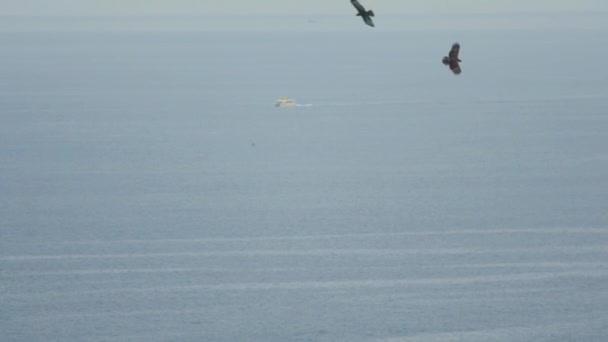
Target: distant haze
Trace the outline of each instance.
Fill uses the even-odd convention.
[[[69,15],[170,15],[233,14],[237,15],[250,14],[338,14],[348,10],[350,4],[345,0],[261,0],[257,1],[245,0],[94,0],[87,1],[78,0],[1,0],[0,5],[0,14],[24,16]],[[364,5],[381,13],[458,12],[456,13],[513,12],[597,11],[608,11],[608,0],[580,0],[576,1],[566,0],[463,0],[457,1],[435,0],[383,0],[379,1],[363,0]]]

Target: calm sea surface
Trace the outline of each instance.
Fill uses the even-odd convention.
[[[608,157],[608,32],[599,30],[380,31],[363,28],[359,30],[326,32],[271,31],[87,32],[0,32],[0,332],[2,341],[562,341],[605,341],[608,337]],[[440,62],[454,41],[461,42],[462,75],[454,76]],[[304,106],[274,109],[275,99],[289,95]]]

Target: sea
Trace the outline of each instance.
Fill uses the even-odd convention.
[[[84,21],[41,29],[14,28],[0,31],[0,341],[606,341],[608,337],[608,70],[608,28],[539,27],[391,29],[379,25],[373,30],[349,15],[347,29],[326,29],[309,19],[297,27],[208,29],[102,25],[92,30]],[[460,42],[461,75],[455,76],[440,61],[454,42]],[[275,101],[285,95],[301,105],[291,108],[274,108]]]

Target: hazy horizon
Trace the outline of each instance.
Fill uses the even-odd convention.
[[[262,15],[222,14],[205,15],[194,13],[187,15],[182,14],[132,15],[8,15],[0,16],[0,32],[55,31],[117,31],[126,30],[130,31],[163,30],[179,31],[202,30],[293,30],[318,31],[339,30],[367,30],[354,15],[354,9],[347,10],[342,14],[291,14],[287,15],[275,14]],[[384,14],[376,10],[376,31],[391,30],[443,30],[448,29],[454,31],[484,29],[608,29],[608,12],[567,12],[475,13],[450,13],[437,11],[421,14]]]
[[[160,0],[137,1],[133,0],[96,0],[84,2],[77,0],[57,0],[52,2],[52,7],[47,1],[39,0],[4,0],[0,5],[0,13],[7,15],[149,15],[167,14],[169,15],[182,14],[339,14],[347,12],[351,6],[346,0],[333,1],[319,0],[298,1],[294,0],[266,0],[254,2],[242,0],[223,1],[197,0],[176,0],[171,2]],[[583,0],[575,2],[563,0],[539,0],[532,2],[521,0],[497,0],[493,2],[473,0],[448,1],[436,0],[388,0],[378,1],[366,0],[361,3],[379,13],[407,13],[436,12],[463,13],[506,12],[539,11],[545,12],[564,11],[608,11],[608,2],[596,0]]]

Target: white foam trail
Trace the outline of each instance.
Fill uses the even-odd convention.
[[[192,243],[196,244],[205,243],[232,242],[275,241],[296,241],[319,240],[342,239],[358,239],[392,237],[443,236],[456,235],[489,235],[532,234],[599,234],[604,235],[608,234],[608,227],[606,228],[537,228],[497,229],[473,229],[451,230],[419,231],[398,232],[386,233],[355,233],[312,235],[266,236],[238,237],[218,237],[183,239],[138,239],[116,240],[77,240],[71,241],[49,242],[47,244],[57,245],[58,244],[70,244],[68,245],[80,244],[84,245],[91,244],[101,245],[116,244],[141,244]],[[35,244],[28,242],[23,242],[22,244]],[[35,245],[41,245],[38,241]]]
[[[395,279],[344,280],[340,281],[311,281],[277,282],[235,283],[180,286],[163,286],[139,288],[120,288],[80,291],[35,293],[21,294],[5,294],[1,297],[7,297],[16,298],[38,296],[46,298],[57,296],[91,295],[113,293],[148,293],[152,292],[165,293],[195,291],[260,291],[277,290],[288,291],[311,290],[343,290],[363,288],[368,289],[400,288],[418,286],[453,286],[473,284],[496,283],[505,284],[512,282],[546,281],[555,279],[584,277],[600,279],[608,277],[608,271],[596,270],[583,271],[578,269],[577,271],[549,272],[528,272],[513,274],[482,276]]]
[[[139,274],[172,273],[239,273],[272,272],[297,271],[303,271],[310,270],[310,268],[300,267],[278,267],[256,268],[245,268],[209,267],[189,268],[183,267],[181,268],[147,268],[103,269],[62,270],[58,271],[34,271],[13,273],[10,277],[53,276],[64,276],[75,275],[84,276],[88,275]]]
[[[520,103],[533,104],[538,104],[559,102],[576,101],[601,100],[605,100],[605,96],[601,95],[572,95],[574,96],[560,97],[550,97],[529,99],[507,98],[496,98],[472,100],[468,99],[455,101],[450,101],[431,99],[419,100],[393,100],[389,99],[385,100],[375,100],[355,102],[334,102],[320,103],[319,106],[330,106],[334,107],[351,106],[367,106],[390,105],[401,105],[405,106],[414,105],[429,105],[450,106],[455,103],[464,104],[492,104],[497,103],[516,104]]]
[[[252,257],[275,256],[315,256],[320,257],[343,256],[388,256],[411,255],[443,255],[466,254],[476,254],[485,253],[481,250],[461,249],[439,249],[435,250],[423,249],[411,249],[407,250],[395,249],[311,249],[307,250],[244,250],[222,251],[200,252],[179,252],[157,253],[107,254],[76,254],[54,255],[22,255],[4,256],[0,257],[0,261],[30,261],[80,259],[114,259],[137,258],[164,258],[187,257]],[[487,252],[498,252],[494,249],[485,251]]]
[[[555,340],[557,334],[567,333],[570,336],[577,336],[577,331],[586,332],[599,328],[605,328],[608,319],[604,318],[600,318],[575,322],[564,322],[536,325],[508,327],[504,328],[488,329],[465,331],[457,331],[430,333],[424,333],[411,336],[394,337],[383,339],[376,339],[377,342],[427,342],[462,341],[473,342],[478,341],[482,342],[493,341],[508,341]]]
[[[42,314],[34,316],[24,317],[25,319],[30,320],[53,319],[53,320],[72,319],[76,319],[84,317],[120,317],[143,316],[149,315],[166,317],[170,315],[189,314],[193,314],[208,313],[208,309],[203,308],[203,309],[164,310],[144,310],[122,311],[97,312],[75,313],[62,313]]]
[[[311,104],[298,104],[295,106],[300,107],[310,107],[313,105]]]
[[[552,268],[608,268],[608,262],[563,262],[559,261],[553,262],[540,262],[530,261],[528,262],[516,262],[494,263],[480,263],[458,264],[444,265],[428,266],[434,268],[505,268],[512,268],[516,267],[520,268],[525,267],[532,267],[537,268],[541,267]]]
[[[47,255],[16,255],[0,257],[0,261],[11,262],[58,260],[83,259],[122,259],[145,258],[188,258],[211,257],[265,257],[269,256],[276,257],[346,257],[365,256],[369,257],[412,256],[439,256],[462,255],[499,254],[532,254],[556,252],[561,255],[572,254],[577,255],[585,253],[608,253],[608,249],[604,246],[589,246],[585,247],[571,246],[558,246],[554,247],[506,248],[451,248],[429,249],[320,249],[298,250],[244,250],[197,252],[177,252],[159,253],[83,254]]]
[[[15,272],[10,275],[12,277],[22,277],[65,276],[77,275],[82,276],[109,275],[136,274],[184,273],[252,273],[275,272],[303,272],[310,271],[311,267],[263,267],[253,268],[223,267],[171,267],[167,268],[132,268],[116,269],[117,268],[99,269],[62,270],[56,271],[35,271]],[[441,269],[449,269],[502,268],[541,268],[568,269],[600,269],[604,268],[608,269],[608,263],[598,262],[514,262],[512,263],[486,263],[438,265],[425,265],[424,268]],[[324,267],[323,270],[360,270],[369,268],[380,269],[390,269],[401,270],[402,266],[388,266],[384,267],[374,266],[345,266],[337,267]]]

